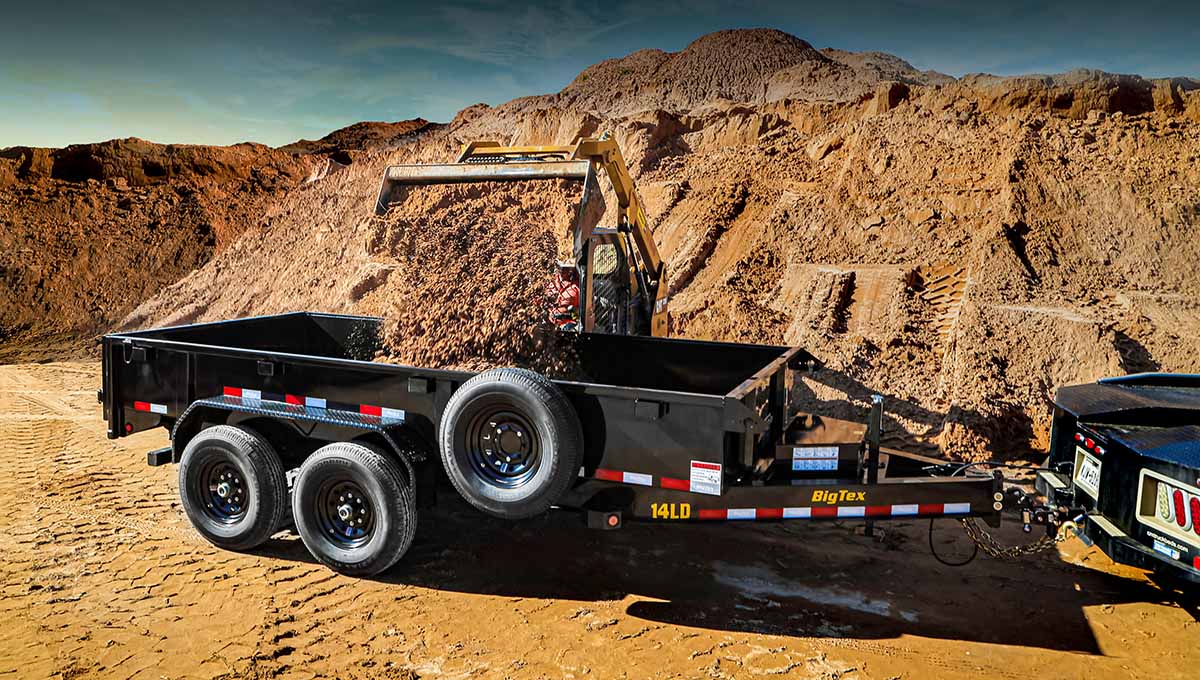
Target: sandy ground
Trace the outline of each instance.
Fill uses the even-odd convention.
[[[132,677],[661,678],[782,676],[800,678],[1195,678],[1200,630],[1194,605],[1180,604],[1144,579],[1071,540],[1053,554],[1008,563],[981,558],[963,570],[941,566],[927,553],[923,523],[893,525],[883,540],[859,535],[850,524],[785,524],[663,528],[633,525],[620,532],[587,532],[566,512],[514,526],[482,518],[447,492],[424,518],[414,548],[398,566],[377,581],[341,577],[314,563],[296,537],[283,533],[254,555],[216,551],[193,533],[177,502],[174,467],[146,468],[144,452],[167,443],[160,431],[109,442],[94,399],[100,371],[94,362],[0,366],[0,603],[0,677]],[[961,549],[960,534],[949,525],[937,535]],[[1020,531],[1010,523],[1003,537],[1020,541]]]

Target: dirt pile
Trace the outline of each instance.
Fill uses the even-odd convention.
[[[308,171],[308,161],[252,143],[226,147],[158,145],[137,138],[56,149],[16,148],[0,150],[0,344],[0,357],[22,357],[32,343],[41,352],[70,354],[84,338],[108,329],[137,303],[201,265],[258,221],[269,203],[300,182]]]
[[[344,165],[349,165],[354,155],[365,150],[391,146],[408,135],[426,128],[434,124],[421,118],[396,122],[369,121],[356,123],[337,130],[317,140],[302,140],[280,147],[280,151],[305,154],[326,154]]]
[[[372,292],[365,304],[378,304],[386,319],[381,360],[410,365],[472,369],[520,365],[554,375],[564,372],[568,360],[548,318],[546,291],[562,241],[567,241],[581,191],[581,184],[558,180],[550,182],[487,183],[416,188],[378,222],[367,251],[373,256],[388,258],[397,263],[384,284]]]
[[[395,315],[391,341],[395,360],[440,366],[510,340],[515,327],[496,315],[462,316],[464,300],[497,299],[526,315],[533,312],[516,298],[537,288],[532,278],[495,275],[494,257],[507,273],[525,221],[484,219],[530,206],[557,211],[539,195],[505,195],[419,199],[385,222],[371,217],[380,175],[389,163],[449,161],[463,142],[484,139],[516,144],[570,143],[577,135],[610,132],[622,146],[668,266],[674,329],[686,338],[803,344],[830,367],[804,384],[806,405],[825,414],[858,419],[873,393],[885,395],[889,444],[942,450],[960,457],[1035,456],[1046,444],[1050,400],[1056,387],[1128,370],[1196,371],[1200,363],[1200,238],[1200,92],[1189,78],[1156,81],[1092,72],[1019,78],[969,77],[957,82],[885,54],[814,50],[806,41],[774,31],[726,31],[699,39],[678,55],[650,49],[588,68],[562,92],[465,109],[446,126],[419,126],[398,137],[370,126],[318,147],[324,149],[362,143],[354,158],[273,200],[260,220],[215,258],[142,305],[120,325],[130,327],[306,309]],[[9,168],[12,176],[54,163],[46,154],[26,154]],[[544,263],[549,242],[531,238],[529,257]],[[483,360],[500,362],[513,355],[501,352]]]

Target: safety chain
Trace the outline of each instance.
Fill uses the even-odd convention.
[[[970,539],[986,554],[996,559],[1013,559],[1046,551],[1065,540],[1071,535],[1065,523],[1054,536],[1046,535],[1028,544],[1006,547],[1002,546],[973,518],[961,519],[964,530]]]

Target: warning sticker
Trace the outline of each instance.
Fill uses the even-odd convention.
[[[716,495],[721,495],[722,468],[720,464],[693,460],[691,463],[689,485],[689,492]]]
[[[831,447],[794,447],[792,453],[792,471],[822,471],[837,470],[839,447],[833,446]]]

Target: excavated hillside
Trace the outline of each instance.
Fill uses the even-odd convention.
[[[1200,92],[1192,79],[1154,81],[1094,72],[1015,78],[972,76],[959,80],[917,69],[890,55],[816,50],[800,39],[775,31],[726,31],[701,38],[678,54],[647,50],[588,68],[560,93],[470,107],[445,126],[424,126],[367,146],[334,172],[313,172],[311,181],[274,198],[263,219],[208,262],[137,307],[121,328],[301,309],[386,314],[395,300],[426,300],[404,268],[412,253],[382,247],[389,226],[372,215],[380,175],[387,164],[451,160],[459,144],[480,138],[520,144],[569,143],[580,135],[610,132],[622,145],[669,267],[673,328],[683,337],[802,344],[827,365],[798,388],[798,396],[815,411],[857,419],[872,393],[885,394],[889,443],[937,449],[965,458],[1033,456],[1046,446],[1050,399],[1057,386],[1130,370],[1196,371],[1200,361],[1200,238]],[[462,267],[463,252],[424,242],[420,266],[474,279],[463,289],[487,288],[502,272]],[[411,355],[428,357],[429,340],[395,338]],[[441,331],[455,341],[472,326],[452,324]],[[457,304],[492,304],[486,297],[473,297]],[[472,225],[445,230],[448,240]],[[474,224],[483,214],[464,206]]]

